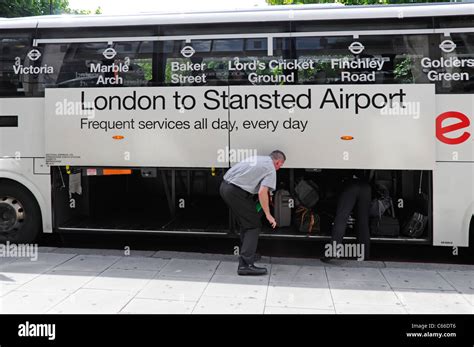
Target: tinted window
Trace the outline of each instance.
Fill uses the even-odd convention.
[[[280,60],[289,55],[288,50],[289,46],[288,39],[274,39],[273,48],[273,56],[268,55],[268,45],[267,38],[244,38],[240,39],[220,39],[198,40],[187,43],[183,41],[170,41],[165,44],[169,46],[173,43],[173,52],[163,50],[160,55],[160,63],[164,72],[164,85],[218,85],[239,84],[244,85],[283,84],[284,76],[287,72],[283,69],[271,69],[268,64],[273,60]]]
[[[154,41],[131,41],[129,42],[116,42],[109,45],[105,42],[97,43],[75,43],[53,44],[44,44],[44,62],[54,66],[54,74],[41,74],[40,79],[43,88],[48,87],[107,87],[130,86],[150,86],[153,79],[152,58]]]
[[[474,93],[474,33],[452,33],[451,36],[436,35],[432,48],[431,58],[423,60],[423,70],[430,80],[436,84],[437,93]]]
[[[40,59],[36,60],[41,52],[32,48],[32,36],[27,33],[23,34],[7,32],[0,33],[0,96],[10,97],[17,96],[33,96],[33,92],[36,81],[35,69],[40,69]]]
[[[324,84],[328,83],[341,84],[364,83],[386,84],[403,83],[430,83],[426,76],[422,73],[420,61],[424,57],[429,55],[430,44],[427,35],[391,35],[381,36],[361,36],[358,40],[350,36],[338,36],[293,38],[298,61],[307,62],[306,67],[298,70],[298,83],[311,83]]]

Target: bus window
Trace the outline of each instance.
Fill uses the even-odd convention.
[[[41,69],[36,62],[39,51],[33,50],[31,46],[31,36],[27,34],[23,35],[19,34],[6,34],[1,36],[0,41],[0,96],[8,97],[17,96],[33,96],[34,74],[36,69]]]
[[[104,42],[94,43],[82,43],[46,44],[44,49],[45,53],[44,62],[54,66],[54,74],[40,75],[41,88],[50,87],[108,87],[131,86],[150,86],[153,79],[152,57],[153,53],[153,41],[127,41],[108,44]]]
[[[436,83],[436,89],[437,93],[455,93],[459,94],[468,93],[473,93],[474,89],[474,33],[451,33],[450,36],[439,35],[437,40],[433,46],[432,57],[423,61],[423,68],[431,83]]]
[[[163,59],[165,72],[164,85],[179,85],[183,86],[192,85],[261,85],[284,84],[284,76],[286,72],[280,68],[270,68],[270,61],[284,59],[288,54],[284,51],[289,48],[288,39],[274,39],[273,56],[268,56],[268,38],[244,38],[240,39],[220,39],[194,40],[189,43],[182,41],[175,41],[173,52],[163,52]]]
[[[338,84],[369,83],[384,84],[407,83],[430,83],[422,72],[420,62],[422,58],[429,55],[429,42],[426,35],[388,35],[386,36],[365,36],[355,39],[351,36],[303,37],[294,37],[294,43],[297,59],[301,63],[298,72],[298,83],[303,84],[311,83],[318,84]]]

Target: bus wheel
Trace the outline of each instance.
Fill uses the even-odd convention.
[[[26,188],[19,184],[7,181],[0,181],[0,243],[26,243],[33,242],[38,235],[41,228],[41,221],[40,210],[35,198]]]

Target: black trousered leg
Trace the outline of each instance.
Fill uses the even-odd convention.
[[[231,209],[241,227],[240,235],[241,243],[239,262],[240,267],[241,266],[253,265],[258,242],[258,238],[262,228],[261,215],[256,210],[256,204],[253,198],[253,195],[243,190],[236,186],[229,184],[224,181],[220,187],[220,193],[222,198]]]
[[[332,234],[332,241],[338,244],[342,244],[347,225],[347,221],[351,212],[355,206],[356,220],[355,228],[357,235],[357,242],[364,245],[364,256],[367,260],[370,254],[370,240],[369,217],[369,213],[371,198],[371,189],[369,184],[363,181],[353,180],[348,184],[339,197],[337,207],[336,214]]]

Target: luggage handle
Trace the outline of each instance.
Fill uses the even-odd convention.
[[[424,171],[420,170],[420,174],[419,185],[418,193],[423,199],[428,200],[428,198],[427,194],[424,193],[422,188],[423,178],[423,172]]]

